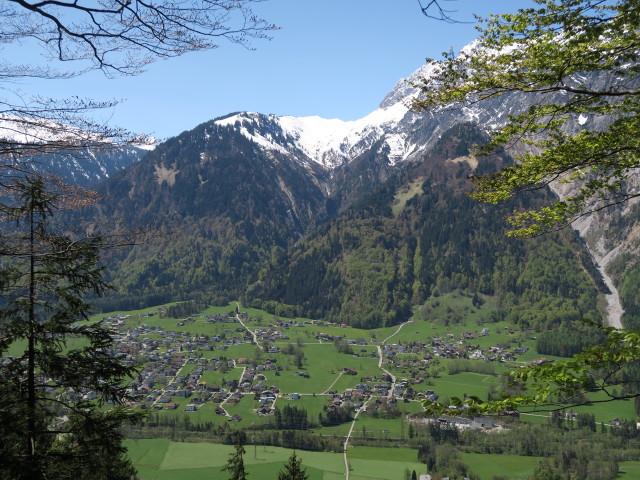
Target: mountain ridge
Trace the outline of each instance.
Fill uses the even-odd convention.
[[[336,219],[348,217],[354,205],[378,202],[373,192],[404,188],[416,179],[415,171],[422,170],[431,182],[451,191],[443,194],[450,200],[436,202],[437,206],[460,202],[455,197],[468,176],[486,173],[486,163],[472,155],[479,137],[498,128],[509,116],[536,100],[513,95],[505,99],[426,113],[410,111],[406,106],[411,96],[419,93],[413,82],[433,72],[433,65],[426,65],[398,83],[372,114],[352,122],[314,117],[296,117],[237,112],[209,121],[164,142],[137,163],[106,182],[100,191],[110,198],[94,210],[93,215],[112,217],[126,224],[139,225],[153,221],[158,212],[174,215],[178,222],[195,235],[195,250],[187,240],[180,240],[166,250],[137,247],[113,270],[112,277],[120,292],[146,296],[162,290],[171,299],[210,295],[219,300],[239,298],[248,286],[265,279],[276,263],[295,253],[296,245]],[[398,292],[381,308],[394,310],[394,297],[409,303],[423,298]],[[568,128],[583,129],[590,119],[575,118]],[[274,294],[281,306],[289,301]],[[336,277],[325,279],[331,283],[342,281]],[[345,275],[341,266],[335,275]],[[430,165],[428,158],[439,158]],[[403,316],[390,315],[397,321]]]

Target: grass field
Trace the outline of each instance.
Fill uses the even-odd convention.
[[[542,458],[536,457],[530,457],[507,455],[473,454],[464,452],[461,456],[464,462],[469,466],[470,470],[479,475],[481,480],[491,480],[493,476],[504,476],[512,480],[522,480],[526,479],[531,475]]]
[[[405,188],[399,190],[396,194],[393,201],[392,206],[392,210],[393,216],[397,218],[404,208],[409,200],[415,196],[419,194],[423,193],[422,186],[424,179],[422,177],[415,180]]]
[[[634,406],[633,400],[620,400],[615,402],[593,403],[590,405],[572,408],[575,412],[586,412],[594,415],[597,422],[610,423],[614,418],[625,419],[632,419],[637,417]],[[587,395],[587,399],[595,401],[600,400],[606,400],[606,395],[603,393],[592,393]]]
[[[453,375],[444,374],[439,378],[433,379],[433,386],[429,388],[437,391],[441,398],[457,397],[462,398],[466,392],[467,395],[475,395],[483,399],[487,400],[487,394],[490,385],[498,386],[499,380],[496,376],[484,375],[466,372]]]
[[[628,461],[626,462],[620,462],[619,467],[619,473],[615,480],[637,480],[640,476],[640,462],[636,461]]]
[[[226,480],[229,474],[220,471],[234,447],[226,445],[217,445],[205,443],[183,443],[160,439],[126,441],[130,457],[143,480]],[[417,462],[415,451],[408,449],[398,449],[358,447],[349,450],[350,477],[359,480],[393,480],[402,478],[406,468],[422,472],[425,466]],[[247,445],[243,461],[251,479],[276,479],[278,472],[291,454],[292,450],[276,447],[268,447]],[[345,469],[343,455],[335,453],[296,451],[309,475],[309,480],[323,480],[344,478]]]

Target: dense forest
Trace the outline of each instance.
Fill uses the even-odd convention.
[[[468,175],[495,170],[504,160],[496,157],[481,158],[475,170],[465,161],[452,161],[468,154],[474,142],[481,140],[480,134],[467,126],[456,129],[443,139],[430,156],[402,176],[391,178],[385,185],[363,197],[339,217],[324,225],[293,248],[288,256],[276,258],[246,295],[247,303],[279,315],[297,315],[314,318],[323,318],[364,328],[393,325],[411,316],[411,306],[423,303],[427,298],[456,289],[498,297],[503,317],[522,328],[549,329],[570,321],[587,318],[598,322],[597,301],[598,291],[605,288],[589,256],[573,233],[566,231],[527,241],[506,238],[504,217],[515,207],[511,204],[488,208],[469,198]],[[411,183],[419,185],[419,189],[398,210],[398,192]],[[522,201],[536,202],[535,198]]]
[[[239,297],[248,282],[254,279],[261,265],[301,237],[302,233],[327,216],[324,195],[304,168],[286,156],[266,155],[259,147],[233,128],[216,125],[212,120],[165,142],[132,167],[99,186],[98,191],[105,198],[98,204],[75,213],[94,230],[100,228],[108,234],[110,229],[145,230],[154,238],[121,251],[110,253],[107,263],[107,278],[116,289],[108,300],[95,302],[102,311],[137,308],[179,300],[198,300],[213,304],[222,304]],[[288,197],[280,185],[286,185],[290,194],[296,198],[297,209],[293,211]]]

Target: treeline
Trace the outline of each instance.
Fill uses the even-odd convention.
[[[293,406],[285,405],[285,407],[281,409],[277,407],[274,413],[274,427],[278,430],[308,430],[317,426],[317,425],[309,422],[306,409],[300,408]]]
[[[151,413],[142,424],[134,426],[128,426],[125,433],[130,438],[166,438],[177,441],[206,442],[228,444],[235,444],[237,437],[237,425],[231,426],[228,422],[217,423],[207,421],[203,422],[192,422],[188,415],[168,416]],[[275,421],[262,425],[256,426],[246,430],[248,444],[278,446],[287,448],[316,451],[339,451],[344,440],[344,436],[314,435],[311,430],[298,428],[287,430],[277,430]],[[302,420],[302,414],[298,411],[298,418]],[[306,428],[312,428],[313,424],[308,423]],[[294,425],[293,421],[290,425]]]
[[[324,413],[320,412],[318,415],[318,420],[321,426],[334,426],[349,422],[353,420],[353,417],[351,409],[347,407],[329,408],[328,409],[325,405],[324,409]]]
[[[458,373],[470,372],[487,375],[496,375],[496,371],[495,364],[484,361],[478,361],[466,359],[453,359],[447,362],[447,370],[449,375],[454,375]]]
[[[602,343],[605,338],[603,331],[595,326],[579,322],[572,322],[571,325],[566,325],[539,333],[536,340],[536,351],[541,354],[569,357],[581,352],[586,347],[596,345]]]
[[[161,317],[175,318],[174,319],[184,318],[201,312],[207,308],[207,304],[200,301],[190,300],[192,301],[179,302],[166,308],[167,309],[160,314]]]
[[[277,446],[291,449],[328,452],[341,450],[344,440],[344,436],[317,435],[309,431],[291,430],[281,431],[256,429],[247,430],[249,445],[264,446]],[[237,430],[221,428],[217,428],[201,430],[172,427],[158,427],[139,426],[135,427],[128,427],[125,431],[128,438],[160,438],[183,442],[206,442],[231,445],[235,443],[237,436]],[[219,426],[226,427],[226,422]]]
[[[160,305],[177,300],[172,294],[165,293],[157,293],[142,295],[109,295],[102,297],[91,298],[91,302],[93,307],[96,311],[104,313],[118,311],[128,311],[142,309],[147,307]]]
[[[497,435],[488,434],[480,430],[465,429],[461,431],[450,423],[432,422],[425,424],[417,422],[411,423],[409,444],[418,450],[418,459],[427,465],[427,472],[455,477],[466,471],[468,475],[474,475],[463,464],[458,453],[463,452],[485,454],[544,457],[531,478],[535,480],[563,480],[569,478],[579,478],[583,480],[613,480],[617,475],[619,462],[639,460],[640,435],[634,421],[627,421],[616,427],[605,427],[596,423],[594,416],[587,413],[566,416],[564,412],[556,412],[550,417],[547,425],[524,423],[515,420],[511,422],[510,428]]]

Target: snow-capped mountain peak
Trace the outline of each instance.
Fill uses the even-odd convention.
[[[300,117],[271,115],[267,116],[248,112],[237,113],[215,121],[218,126],[231,126],[264,149],[293,154],[299,158],[302,152],[302,162],[313,162],[330,170],[350,162],[365,151],[376,145],[378,149],[386,154],[389,164],[393,165],[411,158],[428,147],[433,139],[430,134],[437,133],[438,128],[431,128],[428,121],[427,135],[419,131],[424,129],[417,120],[430,116],[416,113],[409,109],[409,103],[419,94],[419,90],[415,85],[423,79],[437,74],[438,66],[435,62],[423,65],[408,77],[400,80],[382,101],[377,109],[360,119],[349,121],[322,118],[317,116]],[[465,112],[470,120],[478,120],[477,112]]]
[[[217,125],[238,127],[241,133],[264,148],[282,151],[294,147],[305,154],[310,160],[330,169],[348,162],[375,142],[394,131],[409,112],[407,107],[402,101],[379,108],[363,118],[352,121],[346,121],[339,119],[328,119],[317,116],[302,117],[269,115],[265,116],[247,112],[240,113],[215,121]],[[272,133],[260,127],[263,120],[278,127],[282,135],[290,141],[288,145],[274,142]],[[389,138],[390,157],[402,156],[403,142]],[[247,122],[252,123],[255,128],[248,128]]]

